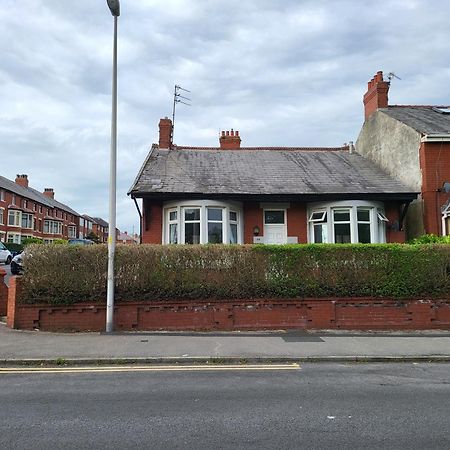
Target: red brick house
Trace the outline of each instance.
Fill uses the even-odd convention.
[[[46,244],[56,239],[68,239],[77,237],[80,215],[70,207],[54,199],[54,192],[52,188],[46,188],[42,193],[30,187],[27,175],[22,174],[16,177],[14,182],[0,175],[0,242],[21,243],[24,238],[29,237],[42,238]]]
[[[411,203],[406,219],[406,226],[408,238],[427,233],[442,235],[450,234],[449,222],[450,202],[450,106],[414,105],[388,105],[388,96],[390,83],[384,79],[382,72],[378,72],[368,84],[368,89],[364,96],[365,121],[356,144],[356,152],[372,160],[380,167],[414,191],[420,192],[419,198]]]
[[[159,144],[153,145],[128,194],[135,200],[142,199],[141,239],[143,243],[184,244],[209,243],[305,243],[310,242],[351,243],[404,242],[403,220],[408,206],[417,196],[417,191],[391,176],[368,158],[355,153],[353,145],[334,148],[241,147],[241,139],[237,131],[221,132],[219,147],[192,147],[171,145],[172,121],[166,118],[160,121]]]

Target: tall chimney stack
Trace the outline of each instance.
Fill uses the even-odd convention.
[[[383,71],[378,71],[374,77],[368,83],[368,87],[367,91],[364,95],[363,99],[365,114],[365,121],[375,112],[380,108],[388,108],[388,94],[390,83],[383,80]]]
[[[53,188],[45,188],[43,194],[48,197],[52,199],[54,199],[54,192]]]
[[[220,149],[227,150],[233,150],[240,149],[241,139],[239,135],[239,131],[234,131],[232,128],[231,131],[222,131],[221,134],[219,141],[220,143]]]
[[[172,126],[173,128],[172,122],[169,118],[165,117],[164,119],[160,119],[159,126],[159,148],[170,149],[172,144]]]
[[[28,188],[29,182],[28,183],[28,178],[26,174],[17,174],[16,176],[15,183],[23,187]]]

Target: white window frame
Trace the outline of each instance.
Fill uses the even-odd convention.
[[[6,238],[6,242],[11,243],[20,244],[21,242],[21,234],[19,233],[7,232]],[[10,239],[11,237],[11,241]]]
[[[184,213],[185,209],[200,209],[200,244],[208,244],[208,229],[207,208],[222,209],[222,233],[223,243],[229,243],[230,239],[229,227],[231,223],[237,224],[237,244],[243,244],[243,208],[241,202],[232,202],[209,200],[194,200],[192,201],[173,201],[164,203],[163,208],[164,211],[163,216],[162,239],[163,244],[169,244],[169,225],[177,222],[177,238],[178,244],[185,244],[185,226]],[[177,221],[170,221],[169,218],[170,211],[177,210]],[[230,212],[236,213],[236,221],[230,221]],[[194,223],[190,221],[187,223]]]
[[[357,200],[350,200],[346,201],[324,202],[308,204],[308,242],[314,243],[314,224],[318,222],[311,220],[313,213],[317,212],[326,211],[326,221],[321,223],[327,224],[327,242],[335,243],[334,218],[334,210],[345,209],[350,210],[350,221],[344,223],[350,223],[350,229],[351,243],[358,243],[358,225],[357,212],[358,208],[369,210],[371,243],[386,243],[386,223],[387,219],[384,212],[384,205],[382,202]],[[345,222],[336,222],[340,224]]]
[[[0,208],[0,225],[4,225],[5,224],[4,221],[5,212],[5,208],[1,207]]]
[[[325,228],[325,233],[321,234],[322,242],[320,243],[328,243],[328,231],[329,227],[328,220],[328,213],[326,209],[320,210],[322,209],[316,209],[311,211],[309,215],[309,224],[308,228],[310,229],[311,239],[311,243],[315,243],[316,226],[320,225]],[[319,218],[314,219],[313,216],[316,213],[323,213]]]
[[[34,229],[34,218],[33,214],[29,213],[26,213],[22,212],[21,217],[21,228],[24,229]],[[23,226],[23,222],[25,218],[26,220],[26,226]]]
[[[67,229],[68,229],[68,237],[71,238],[76,238],[76,226],[70,225],[69,225]]]
[[[0,201],[5,201],[5,191],[2,189],[0,189]]]
[[[21,220],[22,212],[19,210],[13,209],[9,209],[8,212],[7,226],[12,227],[20,228],[21,226]],[[10,221],[10,217],[11,215],[14,216],[14,223],[11,223]]]

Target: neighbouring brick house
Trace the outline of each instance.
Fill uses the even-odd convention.
[[[117,237],[117,243],[129,245],[139,244],[139,240],[137,240],[135,236],[129,235],[127,231],[123,231],[125,232],[121,232]]]
[[[442,235],[450,234],[450,106],[414,105],[388,105],[389,81],[384,80],[381,70],[368,84],[368,89],[364,96],[365,121],[356,143],[357,152],[373,161],[384,170],[414,191],[420,192],[419,198],[412,202],[406,216],[406,226],[408,238],[427,233]]]
[[[185,147],[171,144],[172,122],[167,118],[160,121],[159,145],[153,145],[128,194],[134,199],[142,199],[141,239],[143,243],[184,244],[207,243],[303,243],[310,242],[351,243],[404,242],[403,220],[408,204],[416,198],[418,190],[410,187],[389,174],[368,158],[355,153],[353,145],[333,148],[242,147],[238,131],[221,132],[219,147]]]
[[[52,188],[46,188],[42,193],[30,187],[27,175],[22,174],[16,177],[14,182],[0,175],[0,242],[20,243],[25,237],[35,237],[43,239],[46,244],[56,239],[68,239],[77,237],[80,215],[70,207],[54,199],[54,192]]]
[[[108,222],[107,222],[101,218],[97,217],[93,218],[94,222],[93,223],[93,231],[98,237],[100,242],[102,243],[106,243],[108,239],[109,227],[109,226]]]

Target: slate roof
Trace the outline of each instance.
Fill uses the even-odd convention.
[[[135,181],[129,192],[133,196],[140,197],[147,194],[189,193],[194,194],[282,195],[359,194],[412,194],[411,189],[391,177],[372,162],[360,155],[341,149],[257,149],[242,148],[238,150],[201,149],[178,147],[172,150],[160,149],[154,144]]]
[[[104,219],[97,217],[94,218],[95,223],[96,223],[101,226],[106,227],[106,228],[109,227],[108,221],[107,223]]]
[[[64,211],[74,215],[78,216],[81,215],[68,206],[55,200],[50,198],[36,190],[30,187],[26,188],[0,175],[0,188],[14,193],[23,197],[51,208],[57,208]]]
[[[422,134],[450,134],[450,114],[445,114],[437,110],[440,108],[450,108],[449,106],[394,106],[396,105],[387,107],[378,110],[401,122],[409,126]]]

